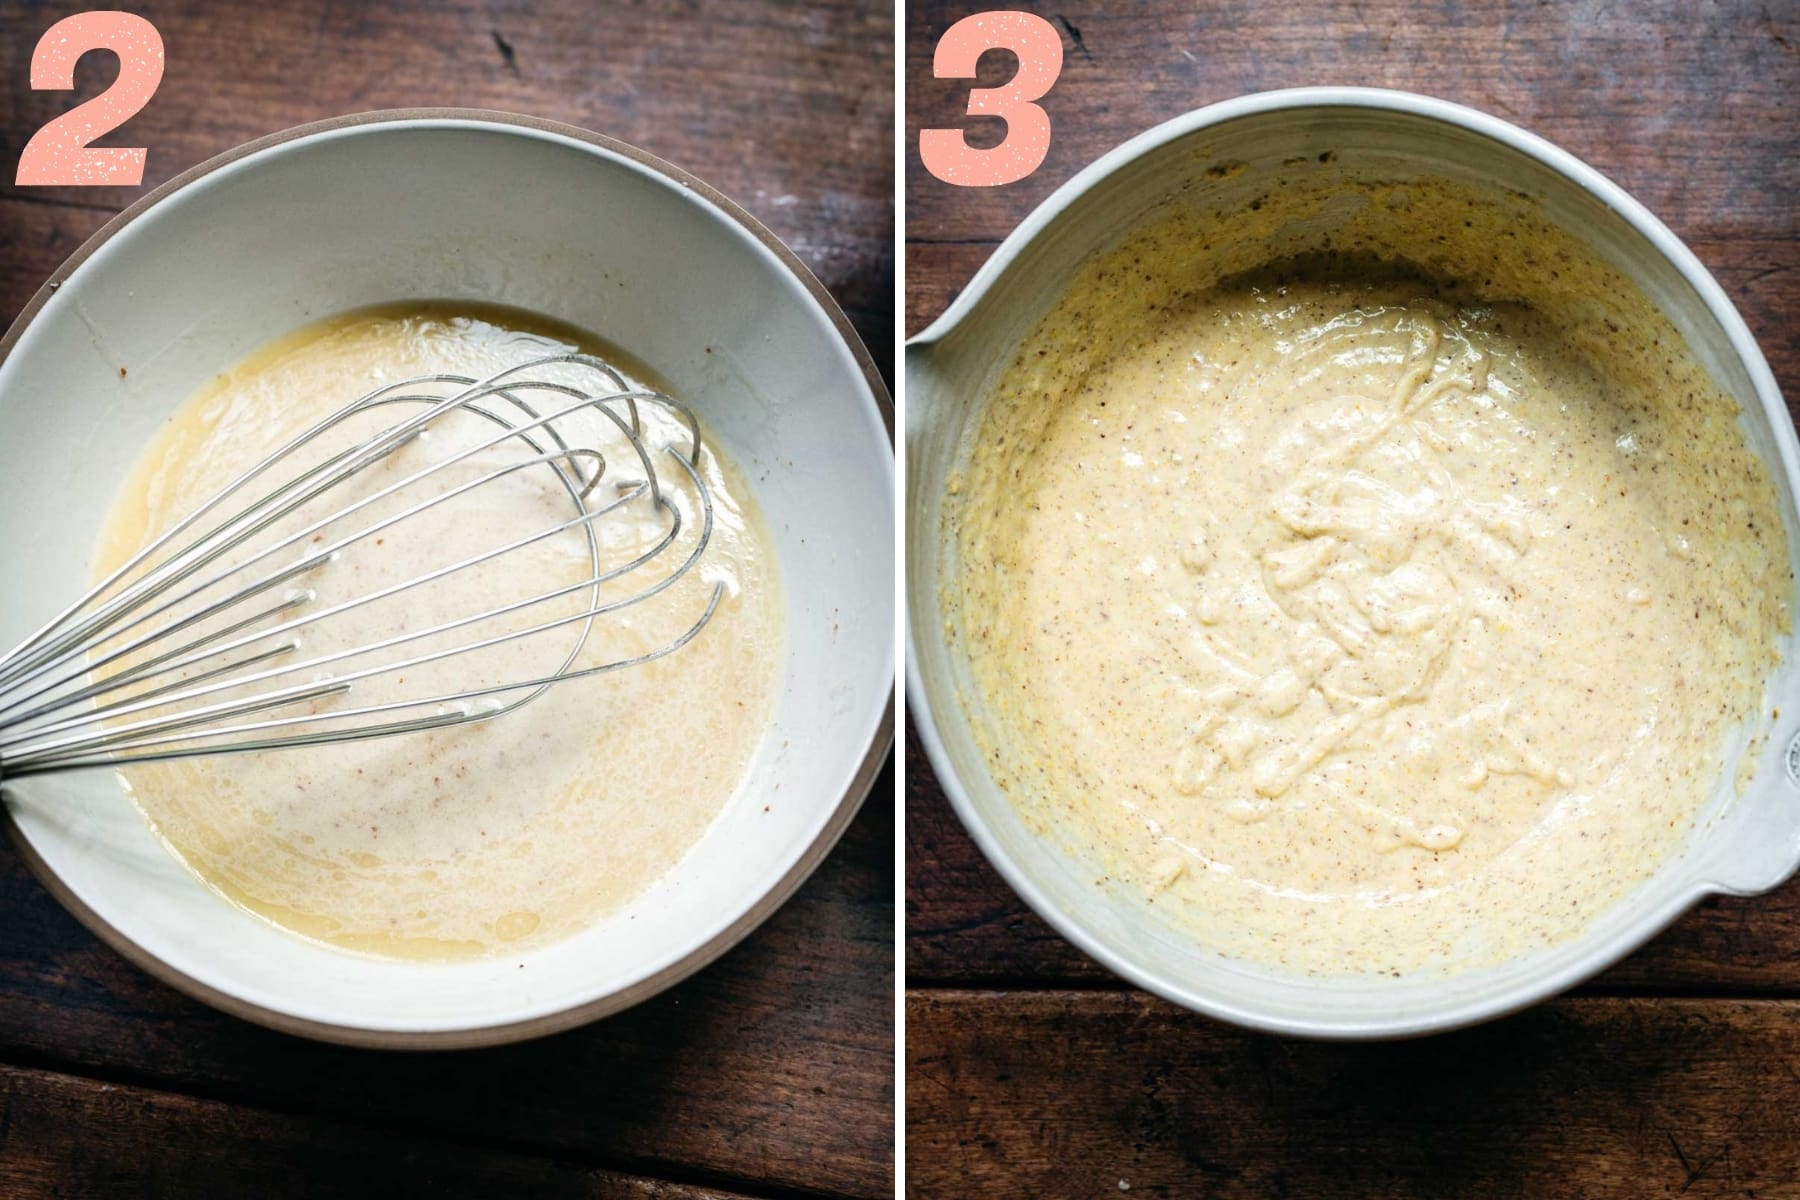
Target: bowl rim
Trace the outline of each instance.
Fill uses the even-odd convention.
[[[909,363],[914,354],[925,356],[973,311],[1016,258],[1082,196],[1125,166],[1169,144],[1232,120],[1292,110],[1326,108],[1388,112],[1469,131],[1534,160],[1595,198],[1626,222],[1678,271],[1725,334],[1759,401],[1769,410],[1780,472],[1776,488],[1800,486],[1800,447],[1772,371],[1741,315],[1706,267],[1666,225],[1624,189],[1566,150],[1512,123],[1470,107],[1426,95],[1386,88],[1314,86],[1249,93],[1189,111],[1133,136],[1091,162],[1048,196],[1012,230],[939,317],[905,343]],[[922,673],[909,587],[906,617],[907,716],[956,816],[989,863],[1037,915],[1080,950],[1132,984],[1184,1008],[1251,1030],[1317,1040],[1378,1041],[1449,1032],[1515,1013],[1576,986],[1629,956],[1707,895],[1759,893],[1782,882],[1751,887],[1691,877],[1660,904],[1643,909],[1615,938],[1553,971],[1411,1018],[1373,1017],[1339,1020],[1279,1016],[1187,987],[1113,947],[1051,901],[986,826],[945,749]],[[1610,912],[1632,903],[1629,892]],[[1784,880],[1800,865],[1790,862]]]
[[[551,1013],[467,1027],[424,1030],[377,1029],[305,1018],[249,1001],[199,981],[144,948],[97,914],[52,870],[28,840],[9,806],[0,799],[0,820],[16,853],[42,886],[89,931],[134,965],[171,987],[218,1010],[268,1028],[329,1043],[373,1049],[456,1049],[507,1044],[564,1031],[621,1012],[679,983],[716,960],[773,915],[815,871],[860,810],[893,747],[896,690],[890,685],[886,704],[848,786],[821,827],[784,874],[734,920],[679,959],[624,988]],[[696,194],[761,244],[801,285],[855,359],[885,427],[891,452],[894,438],[894,404],[873,357],[835,299],[801,259],[748,211],[700,178],[629,143],[576,126],[528,114],[465,107],[408,107],[359,112],[296,125],[237,145],[173,176],[112,217],[54,270],[0,336],[0,365],[61,284],[103,245],[147,211],[204,177],[263,150],[354,129],[386,126],[405,128],[474,126],[516,135],[555,135],[653,173]]]

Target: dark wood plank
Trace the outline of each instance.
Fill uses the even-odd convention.
[[[916,740],[909,732],[906,817],[906,967],[908,986],[1016,986],[1027,984],[1124,987],[1124,983],[1076,949],[1035,915],[988,864],[950,809]],[[1800,878],[1768,895],[1748,898],[1716,897],[1703,902],[1657,939],[1591,983],[1588,990],[1640,993],[1737,994],[1800,994]]]
[[[741,0],[595,6],[577,1],[402,0],[376,5],[315,0],[266,5],[244,0],[148,0],[130,7],[156,24],[166,44],[165,79],[145,110],[99,144],[147,147],[146,187],[244,141],[305,121],[378,108],[436,105],[506,109],[561,120],[628,141],[690,170],[742,204],[794,248],[846,308],[884,372],[892,359],[894,30],[891,6],[847,0],[770,4]],[[27,68],[36,39],[58,18],[96,6],[83,0],[0,5],[0,198],[24,194],[117,211],[141,194],[136,188],[14,188],[11,169],[26,139],[52,117],[105,87],[116,74],[109,54],[84,57],[74,93],[30,91]],[[0,240],[11,240],[13,226],[0,223]]]
[[[905,251],[907,259],[904,317],[905,335],[910,338],[920,333],[948,308],[998,246],[997,242],[932,243],[915,241],[907,244]],[[40,236],[46,239],[55,236],[45,227]],[[0,253],[15,253],[9,246]],[[49,251],[41,251],[38,257],[47,257]]]
[[[1449,0],[1331,0],[1272,6],[1244,0],[1025,3],[1064,31],[1063,74],[1044,102],[1054,128],[1049,157],[1029,179],[1008,187],[959,189],[940,184],[916,166],[917,129],[961,126],[967,83],[932,79],[931,52],[942,32],[971,7],[936,1],[912,5],[907,28],[907,239],[999,240],[1029,208],[1100,153],[1168,117],[1239,94],[1292,86],[1342,84],[1392,87],[1430,94],[1493,112],[1567,147],[1613,177],[1685,237],[1762,237],[1795,229],[1794,195],[1800,184],[1800,131],[1792,117],[1800,64],[1800,14],[1793,5],[1741,0],[1695,5],[1679,0],[1605,4],[1499,0],[1475,5]],[[982,62],[980,85],[992,86],[1012,73],[1011,55],[990,53]]]
[[[1800,1195],[1800,1003],[1593,998],[1561,1001],[1470,1031],[1391,1046],[1305,1043],[1242,1033],[1138,993],[976,993],[950,991],[910,993],[907,1005],[908,1193],[917,1197],[1206,1196],[1213,1200],[1358,1196],[1408,1197],[1772,1197]]]
[[[392,1121],[435,1134],[504,1139],[517,1146],[664,1176],[698,1170],[751,1192],[766,1187],[872,1197],[891,1191],[893,1139],[893,813],[891,764],[841,845],[797,895],[744,943],[693,979],[634,1009],[586,1028],[521,1046],[445,1054],[395,1054],[320,1046],[226,1018],[150,979],[93,939],[39,888],[9,851],[0,851],[0,1061],[24,1061],[131,1083],[349,1119]]]
[[[738,1193],[663,1181],[457,1141],[347,1125],[35,1070],[0,1066],[0,1193],[16,1200],[72,1196],[153,1198],[253,1196],[275,1200],[323,1195],[562,1196],[609,1200],[729,1200]]]

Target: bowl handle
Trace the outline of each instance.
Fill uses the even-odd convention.
[[[1767,892],[1786,881],[1800,865],[1800,719],[1773,733],[1759,776],[1738,800],[1731,835],[1720,838],[1700,870],[1701,876],[1719,890],[1747,896]]]

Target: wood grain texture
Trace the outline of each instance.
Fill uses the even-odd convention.
[[[84,931],[0,848],[0,1060],[33,1069],[6,1077],[8,1108],[0,1118],[0,1195],[298,1195],[350,1189],[358,1177],[400,1193],[412,1169],[440,1154],[443,1167],[426,1180],[465,1195],[700,1196],[708,1186],[754,1195],[871,1197],[891,1194],[893,1171],[893,773],[891,763],[844,841],[790,903],[744,943],[692,980],[628,1013],[536,1044],[457,1054],[389,1054],[320,1047],[223,1017],[140,974]],[[844,307],[886,373],[893,357],[893,9],[861,0],[587,3],[571,0],[392,0],[388,3],[147,2],[130,6],[162,31],[169,69],[148,108],[101,144],[148,146],[146,189],[229,147],[300,122],[375,108],[430,105],[502,108],[565,121],[628,141],[691,171],[737,200],[798,252]],[[10,165],[35,128],[108,84],[117,70],[105,53],[83,58],[74,94],[30,92],[26,64],[41,31],[93,3],[0,4],[0,318],[15,314],[56,266],[140,190],[12,187]]]
[[[160,89],[142,113],[98,144],[147,146],[146,188],[243,141],[307,121],[380,108],[441,105],[517,111],[568,122],[632,143],[694,173],[743,205],[798,253],[843,305],[884,370],[892,360],[893,224],[893,17],[891,5],[853,0],[771,3],[729,0],[589,4],[573,0],[401,0],[380,4],[309,0],[264,5],[240,0],[149,0],[131,7],[160,29],[168,63]],[[123,188],[15,188],[11,168],[30,133],[78,100],[99,93],[117,74],[112,56],[90,52],[77,67],[75,94],[30,91],[27,68],[35,41],[57,19],[95,6],[82,0],[0,5],[0,160],[7,164],[0,195],[118,211],[142,192]]]
[[[1553,1002],[1501,1023],[1411,1043],[1351,1045],[1285,1041],[1242,1033],[1138,993],[989,994],[946,991],[911,994],[907,1003],[908,1182],[911,1195],[987,1198],[1201,1196],[1214,1200],[1359,1196],[1439,1198],[1774,1197],[1800,1195],[1800,1002],[1591,998]]]
[[[0,1193],[14,1200],[75,1196],[96,1200],[113,1196],[302,1198],[329,1192],[340,1195],[527,1196],[579,1196],[599,1200],[732,1200],[736,1193],[642,1177],[468,1143],[273,1112],[49,1072],[0,1066]]]
[[[916,167],[917,128],[960,126],[967,83],[932,79],[930,51],[945,28],[977,6],[934,1],[911,6],[907,28],[908,240],[999,240],[1037,202],[1102,152],[1166,118],[1243,93],[1306,85],[1384,86],[1424,93],[1492,112],[1562,145],[1610,175],[1685,238],[1795,237],[1793,196],[1800,187],[1800,140],[1793,117],[1800,38],[1800,13],[1792,3],[1734,0],[1696,5],[1681,0],[1607,1],[1318,0],[1277,6],[1247,0],[1021,3],[1064,31],[1064,72],[1043,103],[1052,120],[1052,146],[1043,167],[1017,186],[950,189]],[[978,86],[990,86],[1011,75],[1011,55],[992,52],[983,59]]]

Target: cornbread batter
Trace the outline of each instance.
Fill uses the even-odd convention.
[[[1791,587],[1771,485],[1720,395],[1640,297],[1629,313],[1579,308],[1583,286],[1619,287],[1545,229],[1499,230],[1457,194],[1373,196],[1361,243],[1261,268],[1231,270],[1325,200],[1298,194],[1232,248],[1202,255],[1205,222],[1177,215],[1088,264],[1004,370],[948,504],[946,616],[976,685],[967,700],[997,781],[1034,826],[1057,839],[1107,883],[1166,908],[1203,946],[1250,962],[1325,975],[1474,968],[1575,934],[1678,847],[1712,793],[1733,727],[1760,714]],[[1400,210],[1425,226],[1499,244],[1517,234],[1556,266],[1488,270],[1466,287],[1389,256]],[[1557,276],[1546,310],[1519,301],[1522,279]]]
[[[380,740],[128,767],[121,772],[132,796],[175,853],[204,881],[243,906],[296,933],[348,949],[407,957],[450,958],[513,950],[566,935],[629,901],[664,874],[701,836],[739,786],[769,722],[783,644],[776,563],[745,482],[709,440],[700,463],[714,503],[714,537],[694,570],[648,602],[599,618],[578,666],[642,653],[667,642],[697,621],[717,583],[725,590],[711,623],[680,652],[641,667],[563,684],[497,720]],[[577,347],[643,374],[583,335],[508,311],[414,306],[358,312],[310,326],[254,354],[178,409],[116,499],[98,559],[106,571],[294,435],[382,383],[429,372],[481,377],[524,360]],[[547,467],[511,474],[381,538],[353,546],[302,581],[318,595],[307,611],[376,590],[564,521],[576,510]],[[589,544],[578,530],[301,631],[304,655],[369,644],[402,629],[421,629],[589,577]],[[418,696],[553,673],[573,644],[571,628],[419,668],[416,679],[373,680],[356,701],[384,699],[383,686]],[[499,429],[458,414],[374,472],[365,492]],[[595,525],[605,566],[627,559],[666,525],[645,500]],[[609,598],[640,588],[686,556],[700,524],[691,486],[667,454],[656,450],[658,473],[684,510],[682,538],[651,575],[610,585]],[[640,405],[650,446],[688,447],[687,428],[652,404]],[[345,445],[421,411],[417,406],[380,409],[345,437]],[[587,607],[584,591],[513,621],[511,629]],[[609,449],[609,480],[642,473],[635,459]],[[559,401],[534,392],[528,399],[546,413]]]

